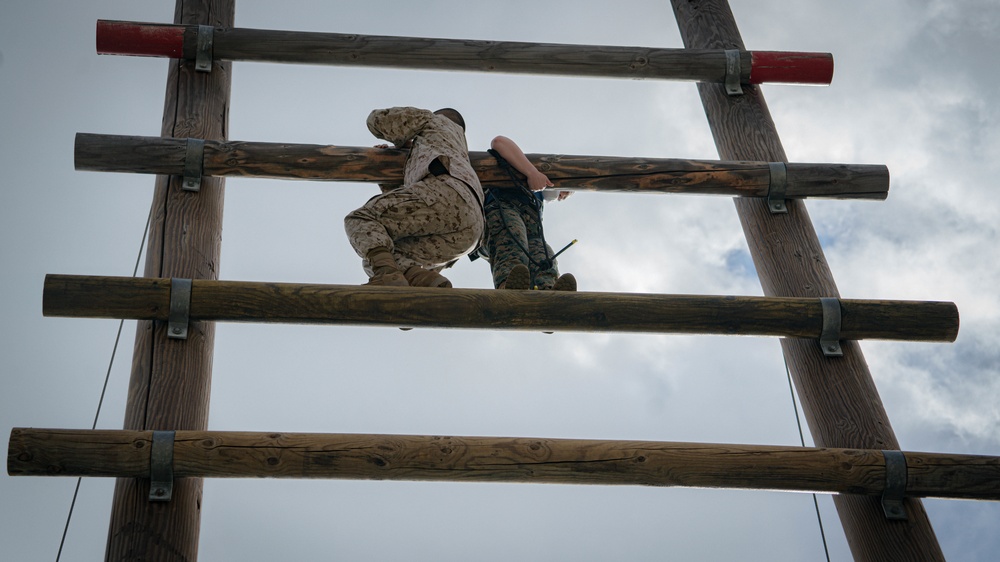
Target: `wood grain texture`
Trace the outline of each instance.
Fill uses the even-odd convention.
[[[868,450],[749,445],[568,439],[211,431],[177,431],[173,450],[175,478],[204,477],[330,478],[343,479],[506,482],[664,486],[772,490],[869,495],[880,495],[885,489],[885,462],[881,451]],[[14,476],[143,477],[149,473],[151,431],[40,429],[14,428],[11,433],[8,455],[8,473]],[[909,496],[1000,500],[1000,457],[914,452],[906,452],[907,475],[906,492]]]
[[[573,155],[527,154],[528,159],[551,179],[555,189],[608,192],[661,193],[764,197],[769,194],[771,178],[768,162],[692,160]],[[322,145],[233,141],[206,141],[204,155],[204,175],[354,182],[402,182],[407,150]],[[180,175],[184,170],[187,139],[78,133],[75,145],[75,165],[77,170]],[[889,187],[889,171],[884,165],[805,163],[787,164],[787,183],[785,195],[790,198],[886,199]],[[484,187],[508,187],[511,183],[508,176],[487,152],[470,152],[470,159]]]
[[[380,67],[408,69],[447,70],[641,79],[723,80],[725,76],[725,54],[721,51],[689,51],[678,49],[492,41],[285,31],[236,28],[215,30],[215,55],[227,60]],[[747,73],[749,79],[750,56],[745,53]]]
[[[268,322],[561,331],[711,334],[780,336],[818,339],[824,326],[820,299],[762,297],[542,291],[501,291],[490,289],[447,289],[225,281],[196,279],[192,281],[190,312],[192,321]],[[47,275],[43,297],[43,313],[47,316],[118,318],[165,321],[169,315],[170,283],[169,279]],[[958,330],[958,311],[952,302],[865,300],[841,300],[841,339],[886,339],[920,341],[954,341]]]
[[[239,28],[218,28],[213,35],[214,57],[224,60],[326,65],[361,66],[413,69],[514,73],[616,78],[723,81],[726,73],[725,52],[718,50],[694,50],[619,46],[585,45],[384,36]],[[184,33],[184,56],[192,60],[195,55],[197,29],[191,25]],[[741,80],[749,80],[752,58],[748,51],[741,54]]]
[[[859,345],[853,342],[845,342],[843,358],[825,358],[816,347],[801,340],[783,339],[781,345],[814,441],[818,446],[871,449],[900,449]],[[765,295],[796,297],[839,297],[839,292],[803,201],[789,201],[787,215],[772,215],[762,201],[743,198],[734,200]],[[854,558],[861,561],[943,560],[943,555],[921,501],[912,499],[905,502],[909,517],[908,521],[887,521],[878,500],[835,495],[834,500]],[[759,87],[745,87],[743,96],[729,96],[717,85],[703,83],[697,86],[721,159],[783,161],[787,158]],[[723,0],[671,0],[685,46],[689,48],[745,49],[727,1]]]
[[[133,430],[171,429],[202,429],[207,428],[215,327],[211,322],[192,322],[187,340],[168,340],[164,323],[138,321],[124,425]],[[183,191],[179,176],[158,176],[155,183],[144,275],[150,277],[217,278],[220,254],[224,185],[223,178],[205,178],[198,193]],[[116,481],[106,555],[108,560],[197,560],[202,490],[202,479],[185,479],[176,484],[171,502],[155,503],[148,502],[149,480],[145,478],[123,478]],[[170,60],[167,77],[161,137],[228,139],[228,114],[232,63],[216,61],[210,73],[194,71],[194,61]],[[235,0],[176,0],[174,24],[225,26],[234,25]]]

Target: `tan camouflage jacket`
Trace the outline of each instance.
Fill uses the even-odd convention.
[[[429,165],[436,158],[440,160],[451,176],[469,185],[481,205],[484,198],[479,180],[469,160],[467,142],[462,128],[451,120],[427,110],[411,107],[395,107],[371,111],[366,122],[373,135],[401,147],[410,140],[414,141],[404,168],[404,185],[414,184],[429,174]]]

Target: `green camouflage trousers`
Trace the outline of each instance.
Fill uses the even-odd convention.
[[[495,198],[486,204],[485,209],[487,230],[485,244],[491,266],[494,286],[499,287],[506,279],[511,269],[519,263],[528,267],[532,278],[532,285],[540,289],[551,289],[558,275],[557,263],[548,259],[553,253],[551,248],[544,242],[540,211],[523,199],[502,199]]]

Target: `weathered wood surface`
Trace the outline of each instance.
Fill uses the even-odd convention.
[[[125,430],[173,429],[195,430],[207,428],[214,344],[215,324],[197,321],[189,326],[189,339],[182,341],[168,340],[164,323],[141,321],[137,324],[124,424]],[[151,277],[218,278],[225,179],[204,177],[199,193],[184,192],[179,176],[159,176],[155,181],[144,276]],[[115,486],[106,555],[107,560],[197,560],[203,480],[194,478],[177,481],[170,503],[149,503],[149,478],[119,478]],[[228,109],[230,104],[231,62],[215,61],[211,73],[195,72],[193,61],[171,60],[168,66],[161,137],[187,137],[221,140],[228,138]],[[179,24],[202,24],[226,27],[234,24],[235,0],[176,0],[174,21]]]
[[[611,192],[667,193],[761,197],[769,195],[771,177],[768,162],[692,160],[573,155],[527,154],[528,158],[551,179],[556,189]],[[357,182],[401,182],[408,150],[321,145],[230,141],[205,141],[203,175]],[[158,174],[183,174],[188,139],[77,133],[75,147],[75,164],[77,170]],[[885,165],[802,163],[787,164],[786,198],[815,197],[849,199],[886,199],[889,187],[889,172]],[[484,187],[504,187],[511,184],[508,176],[487,152],[470,152],[470,159]]]
[[[461,71],[515,73],[614,78],[724,81],[726,74],[726,56],[723,50],[660,48],[383,36],[238,28],[215,28],[213,36],[213,57],[221,60]],[[196,58],[197,26],[175,26],[117,21],[99,20],[97,24],[97,53],[148,56],[177,56],[179,50],[186,59]],[[744,52],[740,53],[740,79],[745,83],[765,81],[812,84],[830,84],[833,74],[833,56],[828,53]]]
[[[310,323],[391,326],[471,328],[510,330],[717,334],[819,338],[823,327],[822,305],[817,298],[788,298],[539,291],[499,291],[491,289],[446,289],[196,280],[192,282],[190,313],[192,320],[209,321]],[[46,275],[42,308],[45,316],[59,316],[167,320],[169,311],[170,279]],[[864,300],[841,300],[841,338],[846,339],[891,339],[917,341],[954,341],[958,331],[958,310],[952,302]]]
[[[178,431],[175,436],[173,469],[175,478],[197,477],[318,478],[396,480],[512,482],[726,488],[880,495],[885,487],[885,463],[882,451],[778,446],[566,439],[209,431]],[[86,430],[13,428],[8,449],[8,475],[17,476],[143,477],[149,474],[152,431]],[[1000,500],[1000,457],[934,453],[904,452],[907,467],[906,494],[919,497]]]
[[[899,446],[859,344],[845,341],[843,358],[824,358],[817,346],[795,339],[782,339],[782,348],[815,443],[821,447],[899,450]],[[762,200],[739,198],[734,200],[765,295],[779,297],[836,297],[840,294],[803,201],[789,201],[787,214],[773,215]],[[909,518],[906,522],[887,520],[878,499],[858,496],[833,496],[854,559],[875,562],[944,559],[922,503],[912,498],[904,502]],[[744,96],[727,96],[722,86],[703,83],[697,86],[721,159],[729,160],[787,161],[786,155],[759,87],[744,87]],[[671,0],[685,48],[744,49],[743,42],[728,2],[724,0]]]

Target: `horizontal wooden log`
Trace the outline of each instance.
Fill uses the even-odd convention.
[[[507,330],[716,334],[819,338],[824,324],[820,299],[543,291],[505,291],[477,289],[454,289],[220,281],[195,279],[191,285],[190,320],[335,324],[383,326],[473,328]],[[56,275],[46,275],[43,298],[44,316],[163,320],[168,318],[171,283],[169,279]],[[921,341],[955,341],[959,324],[957,306],[947,302],[841,300],[841,340],[879,339]]]
[[[214,28],[212,43],[213,57],[219,60],[379,67],[413,69],[516,73],[639,79],[659,79],[721,82],[725,80],[727,64],[725,50],[703,50],[423,38],[232,28]],[[97,20],[97,53],[102,54],[153,56],[195,59],[198,26],[189,26]],[[833,56],[828,53],[741,51],[740,78],[743,83],[777,82],[811,84],[830,84],[833,74]]]
[[[551,179],[556,189],[611,192],[670,193],[758,197],[768,196],[771,184],[769,163],[567,155],[528,154],[528,158]],[[205,140],[203,171],[205,176],[231,176],[354,182],[401,182],[407,150],[319,145]],[[187,139],[77,133],[75,145],[75,165],[77,170],[178,175],[184,173]],[[792,163],[786,165],[786,198],[886,199],[889,187],[889,172],[885,165]],[[496,165],[496,160],[486,152],[471,152],[470,159],[484,187],[502,187],[510,184],[508,175]]]
[[[885,460],[881,451],[830,448],[567,439],[197,431],[176,431],[173,452],[174,477],[326,478],[367,480],[458,481],[664,486],[748,489],[878,495],[885,489]],[[151,431],[13,428],[8,447],[8,474],[15,476],[149,477]],[[1000,457],[954,454],[905,452],[907,471],[905,494],[912,497],[928,497],[1000,500]]]

